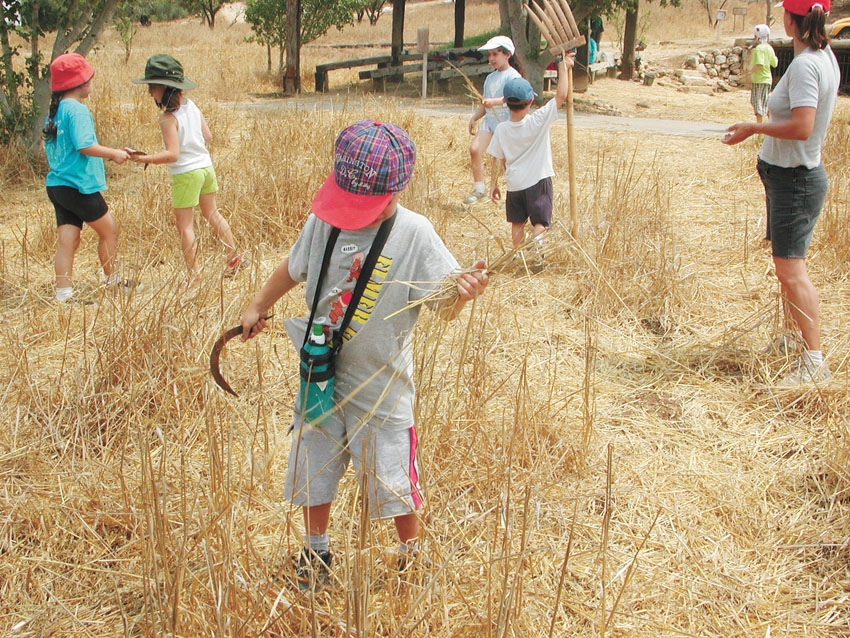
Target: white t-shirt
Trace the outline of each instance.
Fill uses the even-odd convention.
[[[201,124],[201,114],[198,107],[188,98],[182,106],[171,114],[177,119],[178,127],[179,153],[178,159],[174,162],[167,165],[170,175],[182,174],[197,169],[212,166],[211,157],[205,145]]]
[[[334,400],[338,402],[347,397],[350,405],[365,413],[373,411],[373,422],[385,428],[406,429],[413,425],[414,387],[413,382],[413,362],[410,344],[411,334],[419,314],[420,305],[387,319],[391,314],[432,292],[458,265],[427,218],[399,206],[395,214],[396,219],[346,333],[350,337],[343,344],[335,364]],[[377,227],[351,231],[342,230],[338,236],[322,287],[314,321],[323,325],[340,326],[359,273],[378,231]],[[332,227],[311,214],[289,254],[288,272],[294,281],[306,281],[306,297],[308,308],[312,305],[326,244]],[[308,316],[285,321],[286,330],[296,349],[302,348]]]
[[[550,125],[557,119],[558,111],[555,99],[551,99],[542,107],[527,115],[519,122],[507,121],[499,124],[487,149],[487,153],[497,158],[506,160],[505,178],[508,191],[519,191],[531,187],[541,180],[554,175],[549,134]]]
[[[487,98],[498,97],[502,97],[504,85],[509,79],[518,78],[522,75],[514,68],[509,66],[505,71],[492,71],[485,79],[483,90],[483,97]],[[486,109],[484,119],[482,125],[483,129],[492,133],[500,122],[507,121],[510,117],[510,112],[506,105],[502,104]]]
[[[759,156],[763,161],[776,166],[787,168],[801,166],[811,169],[821,165],[821,149],[836,101],[840,75],[838,64],[831,48],[819,50],[809,48],[796,55],[768,99],[768,108],[771,122],[791,120],[792,109],[800,107],[816,107],[814,129],[807,140],[788,140],[765,136]]]

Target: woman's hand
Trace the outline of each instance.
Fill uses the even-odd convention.
[[[729,127],[726,134],[722,139],[722,143],[729,145],[735,145],[747,139],[755,133],[754,126],[752,123],[736,123]]]

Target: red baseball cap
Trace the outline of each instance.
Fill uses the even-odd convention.
[[[780,6],[791,13],[802,16],[807,15],[817,5],[827,14],[829,13],[831,4],[830,0],[785,0],[776,5],[777,9]]]
[[[65,91],[79,87],[89,81],[94,76],[94,70],[87,62],[83,56],[77,53],[66,53],[58,56],[51,62],[50,67],[51,80],[50,81],[51,91],[56,92],[61,91]]]
[[[334,170],[319,189],[312,203],[312,211],[318,218],[335,227],[345,230],[355,230],[365,228],[376,221],[394,195],[404,190],[412,175],[416,154],[414,142],[404,130],[392,124],[371,120],[362,120],[344,129],[338,136],[335,143]]]

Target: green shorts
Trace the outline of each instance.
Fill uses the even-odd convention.
[[[191,208],[199,204],[200,195],[218,192],[218,186],[214,166],[210,166],[171,176],[172,182],[172,204],[175,209]]]

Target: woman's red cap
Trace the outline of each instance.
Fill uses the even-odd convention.
[[[87,62],[83,56],[77,53],[68,53],[57,56],[51,63],[50,68],[51,79],[50,81],[51,91],[56,92],[61,91],[65,91],[79,87],[89,81],[94,76],[94,70]]]

